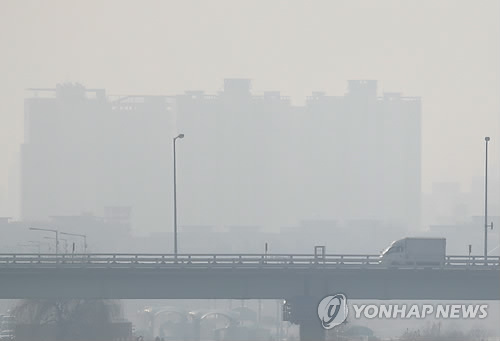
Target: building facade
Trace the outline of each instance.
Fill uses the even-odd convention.
[[[221,228],[244,227],[278,231],[285,226],[308,226],[304,222],[330,221],[335,228],[351,227],[394,226],[404,231],[420,228],[421,108],[420,99],[387,92],[379,96],[376,81],[349,81],[347,94],[340,96],[328,96],[323,93],[313,93],[302,107],[292,105],[290,99],[276,90],[253,95],[249,79],[226,79],[223,91],[213,95],[198,91],[188,91],[178,96],[132,96],[111,98],[103,90],[87,89],[80,85],[62,85],[50,90],[38,89],[39,93],[51,95],[27,98],[25,105],[25,142],[21,149],[22,216],[23,220],[42,220],[52,216],[74,216],[86,211],[104,217],[108,207],[129,208],[132,228],[143,231],[172,231],[172,138],[178,132],[185,133],[185,138],[177,141],[178,199],[179,226]]]
[[[25,99],[25,141],[21,148],[21,215],[23,220],[43,220],[53,216],[72,216],[88,213],[104,216],[111,207],[124,207],[135,225],[141,224],[147,229],[154,229],[171,223],[171,155],[170,138],[174,124],[168,98],[157,96],[133,96],[109,98],[102,89],[87,89],[77,84],[65,84],[53,89],[35,89],[38,95]]]
[[[225,81],[224,90],[216,95],[207,95],[201,91],[189,92],[176,97],[176,105],[178,130],[187,134],[180,166],[182,175],[181,186],[186,192],[194,195],[182,199],[180,208],[185,224],[230,226],[237,225],[272,227],[295,226],[300,221],[332,221],[332,226],[366,226],[393,225],[402,229],[414,230],[420,227],[421,169],[421,103],[418,97],[404,97],[399,93],[385,93],[379,97],[376,81],[349,81],[347,93],[343,96],[328,96],[323,93],[313,93],[307,100],[305,106],[292,106],[289,99],[276,91],[257,96],[251,93],[249,79],[231,79]]]

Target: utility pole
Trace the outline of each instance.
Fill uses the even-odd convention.
[[[173,190],[174,212],[174,249],[175,261],[177,261],[178,254],[177,231],[177,197],[176,170],[176,140],[184,138],[184,134],[180,134],[174,138],[173,139],[173,175],[174,181],[173,186],[174,184]]]
[[[488,227],[492,227],[490,228],[493,229],[493,222],[490,224],[488,224],[488,144],[490,140],[490,137],[485,137],[485,197],[484,201],[485,205],[484,210],[485,210],[484,217],[484,266],[488,265],[487,257],[488,257],[487,245],[488,239]]]

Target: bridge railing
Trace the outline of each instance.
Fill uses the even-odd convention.
[[[473,256],[455,255],[452,256],[446,256],[446,265],[451,266],[483,266],[486,264],[491,266],[495,266],[500,267],[500,256],[489,256],[486,258],[483,256]]]
[[[205,268],[216,267],[229,267],[250,268],[254,267],[281,268],[293,267],[300,268],[320,267],[324,268],[345,267],[372,267],[387,268],[387,265],[380,264],[378,255],[351,254],[347,255],[339,254],[314,255],[308,254],[180,254],[176,256],[172,254],[119,254],[102,253],[94,254],[0,254],[0,268],[12,266],[41,267],[123,267],[201,267]],[[462,256],[446,256],[445,263],[431,266],[437,268],[466,268],[483,266],[500,267],[500,256],[491,256],[486,259],[482,256]],[[398,267],[422,267],[418,264],[407,264]]]
[[[378,255],[331,255],[317,256],[306,254],[270,254],[266,255],[256,254],[180,254],[176,256],[171,254],[106,254],[101,254],[0,254],[0,264],[94,264],[237,264],[241,265],[250,264],[265,264],[269,265],[276,264],[361,264],[378,264]]]

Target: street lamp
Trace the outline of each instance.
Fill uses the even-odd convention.
[[[70,236],[74,236],[83,238],[84,242],[84,252],[86,255],[87,251],[87,236],[84,234],[68,233],[64,232],[60,232],[61,234]]]
[[[184,134],[180,133],[182,134],[180,134],[173,138],[173,169],[174,185],[173,189],[174,203],[174,251],[175,259],[177,260],[178,251],[177,236],[177,204],[176,183],[176,143],[177,139],[181,139],[184,138]]]
[[[56,245],[55,250],[55,254],[58,255],[59,235],[58,237],[58,233],[59,234],[58,230],[52,229],[36,228],[32,227],[28,229],[30,230],[43,231],[56,233],[55,234]]]
[[[487,265],[487,241],[488,227],[492,227],[490,228],[493,229],[493,222],[490,223],[492,224],[488,224],[488,211],[487,213],[488,205],[488,144],[490,140],[490,137],[485,137],[485,201],[484,228],[484,264]]]

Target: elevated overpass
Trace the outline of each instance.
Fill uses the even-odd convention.
[[[343,292],[351,299],[500,300],[500,257],[489,257],[486,264],[481,256],[447,256],[444,265],[432,267],[413,265],[389,267],[378,264],[378,255],[328,255],[320,256],[301,254],[280,254],[266,255],[244,254],[197,254],[176,256],[168,254],[51,254],[0,254],[0,298],[72,298],[147,299],[282,299],[303,295],[322,296],[330,293]]]
[[[0,299],[36,298],[163,299],[282,299],[292,303],[292,310],[301,312],[295,322],[300,324],[301,340],[320,340],[325,336],[316,313],[318,302],[325,296],[343,292],[349,299],[412,300],[500,300],[500,258],[496,257],[464,256],[447,256],[445,262],[438,266],[420,266],[416,264],[394,267],[390,267],[379,264],[377,255],[335,255],[277,254],[267,255],[245,254],[183,254],[176,256],[169,254],[77,254],[73,255],[35,254],[0,254]]]

